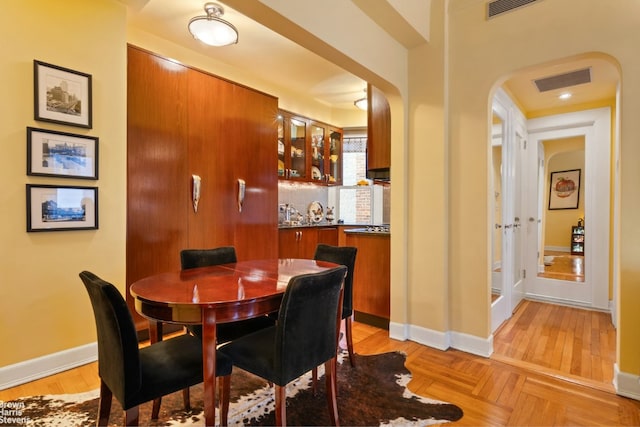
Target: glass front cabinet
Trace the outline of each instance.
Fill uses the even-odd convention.
[[[296,180],[308,180],[307,153],[308,149],[307,138],[307,123],[304,118],[300,118],[284,112],[280,112],[278,119],[278,176],[282,178]]]
[[[280,179],[294,180],[333,185],[342,184],[342,130],[338,128],[293,114],[281,110],[278,119],[278,175]]]

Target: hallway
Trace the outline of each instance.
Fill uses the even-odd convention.
[[[490,358],[521,367],[527,367],[552,376],[607,391],[613,391],[613,366],[615,361],[616,343],[616,333],[609,313],[526,300],[519,305],[512,317],[497,330],[494,337],[494,353]]]

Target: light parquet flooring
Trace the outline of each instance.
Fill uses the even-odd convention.
[[[558,375],[570,380],[579,381],[607,391],[613,391],[612,381],[616,350],[616,334],[609,313],[525,300],[517,308],[512,318],[499,328],[494,337],[494,354],[492,358],[510,363],[516,363]]]
[[[640,426],[640,402],[618,396],[613,393],[574,382],[564,380],[556,376],[489,358],[485,358],[454,350],[441,351],[409,341],[398,341],[389,338],[387,331],[356,322],[353,327],[355,352],[362,354],[375,354],[390,351],[403,351],[407,356],[406,365],[413,377],[408,386],[412,391],[426,397],[454,403],[463,409],[464,417],[451,426],[505,426],[590,425],[615,426],[623,425]],[[98,388],[97,364],[93,363],[60,374],[0,392],[0,400],[5,401],[21,396],[51,393],[73,393]]]

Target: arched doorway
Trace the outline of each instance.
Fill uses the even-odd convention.
[[[615,103],[618,74],[616,66],[601,55],[588,55],[566,61],[562,64],[556,63],[528,70],[521,76],[513,76],[500,88],[514,98],[512,107],[519,110],[526,104],[517,98],[518,91],[508,85],[511,80],[526,81],[531,85],[534,78],[552,74],[560,69],[583,66],[592,61],[616,76],[610,99],[582,101],[581,105],[564,108],[547,106],[545,111],[522,111],[526,116],[526,161],[520,166],[500,164],[504,177],[514,173],[524,177],[525,215],[519,217],[522,231],[520,238],[525,259],[525,276],[522,291],[525,298],[608,311],[615,306],[615,293],[610,277],[616,277],[610,248],[615,247],[611,227],[614,219],[611,215],[613,203],[612,192],[615,183],[611,180],[611,156],[615,149],[614,138],[611,131],[611,110]],[[584,282],[580,283],[537,277],[540,267],[544,268],[544,223],[546,215],[549,211],[550,173],[556,171],[549,167],[549,158],[544,156],[544,144],[571,138],[583,139],[584,165],[580,167],[584,207],[572,211],[577,225],[579,217],[582,222],[589,221],[588,235],[591,247],[585,245],[584,262]],[[515,307],[509,303],[519,299],[501,298],[503,307],[492,306],[492,327],[495,332],[504,319],[508,319]],[[503,277],[498,287],[492,283],[492,291],[498,288],[500,296],[506,297],[511,289],[509,279]],[[571,227],[566,227],[566,252],[570,251]],[[502,199],[500,204],[517,206],[518,201]],[[496,169],[491,170],[490,182],[495,182]],[[502,218],[502,223],[513,224],[512,218]],[[508,245],[501,241],[501,251],[508,250]],[[501,253],[501,260],[509,260],[509,254]],[[491,232],[495,234],[496,223],[491,222]],[[492,270],[495,280],[495,259],[492,259]],[[503,130],[508,129],[510,124],[499,124]],[[518,254],[514,251],[510,258],[518,260]],[[493,109],[491,120],[495,120],[496,108]],[[508,195],[503,186],[501,195]],[[496,194],[493,188],[489,194]]]

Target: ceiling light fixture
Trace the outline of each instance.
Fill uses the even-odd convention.
[[[189,21],[188,28],[194,38],[210,46],[223,46],[238,43],[238,31],[232,24],[220,18],[224,13],[223,7],[216,3],[209,2],[204,4],[204,9],[207,14],[206,16],[198,16],[193,18]]]
[[[354,105],[358,108],[365,111],[367,110],[367,106],[368,102],[366,96],[365,98],[361,98],[355,101],[354,100]]]
[[[572,94],[568,92],[564,92],[557,97],[562,100],[566,100],[572,97]]]

